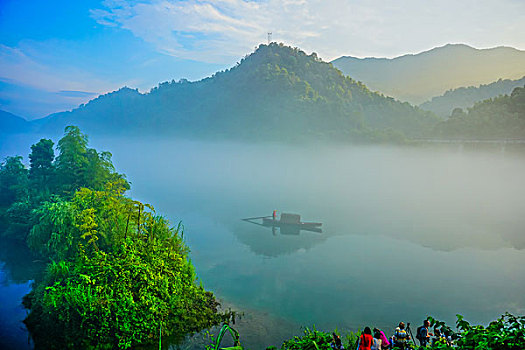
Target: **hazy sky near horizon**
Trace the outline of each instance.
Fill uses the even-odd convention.
[[[363,57],[394,57],[409,53],[416,53],[449,43],[464,43],[477,48],[509,46],[525,50],[525,0],[448,0],[432,1],[410,0],[169,0],[87,0],[77,1],[55,0],[34,0],[30,1],[0,0],[0,108],[30,119],[41,117],[53,112],[70,109],[100,94],[126,86],[145,91],[163,81],[183,78],[197,80],[233,65],[258,45],[267,41],[267,33],[272,32],[273,40],[298,47],[308,52],[317,52],[325,61],[344,55]]]

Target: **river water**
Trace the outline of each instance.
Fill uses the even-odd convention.
[[[95,139],[92,146],[100,150],[110,150],[118,170],[127,174],[132,184],[131,197],[152,204],[176,226],[180,219],[184,226],[184,235],[200,280],[225,303],[245,313],[245,321],[240,323],[241,338],[253,350],[273,345],[298,332],[301,326],[315,326],[319,329],[356,330],[365,326],[377,326],[390,332],[400,320],[418,325],[428,314],[453,324],[457,312],[473,323],[486,323],[507,311],[525,315],[525,215],[524,156],[496,151],[475,152],[451,147],[444,149],[303,145],[288,146],[153,140],[138,141]],[[28,341],[19,321],[25,315],[19,299],[29,288],[29,280],[12,278],[6,264],[2,269],[2,328],[19,332],[12,337],[17,341]],[[273,211],[301,214],[304,221],[323,222],[322,233],[303,231],[297,233],[283,232],[245,222],[241,218],[268,215]]]

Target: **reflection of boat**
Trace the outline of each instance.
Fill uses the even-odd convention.
[[[297,214],[282,213],[279,220],[275,214],[270,216],[247,218],[242,220],[255,224],[274,228],[279,227],[282,234],[299,234],[299,230],[304,230],[308,231],[321,233],[322,231],[321,227],[323,223],[315,222],[301,222],[301,216]],[[262,223],[255,222],[254,220],[262,220]]]

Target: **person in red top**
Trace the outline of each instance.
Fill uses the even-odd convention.
[[[365,327],[365,328],[362,335],[360,336],[359,341],[359,350],[371,350],[371,346],[373,343],[373,339],[371,330],[369,327]]]

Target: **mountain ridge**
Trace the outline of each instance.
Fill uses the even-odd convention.
[[[524,50],[517,49],[511,46],[507,46],[503,45],[489,48],[484,48],[478,49],[466,44],[460,43],[448,43],[441,46],[433,47],[433,48],[416,53],[409,53],[397,56],[391,58],[387,57],[377,57],[371,56],[363,57],[359,57],[348,55],[344,55],[335,59],[331,61],[332,63],[337,60],[341,58],[351,58],[359,60],[386,60],[384,61],[392,60],[396,60],[404,58],[428,54],[432,53],[441,49],[454,48],[461,48],[469,50],[482,51],[493,51],[501,49],[509,49],[513,51],[521,52],[525,52]]]
[[[3,110],[0,110],[0,134],[6,134],[11,133],[24,132],[29,129],[29,122],[24,118]]]
[[[392,58],[358,58],[351,56],[344,56],[332,61],[333,65],[347,75],[351,76],[355,79],[361,81],[373,90],[381,92],[389,96],[418,105],[435,96],[441,95],[448,90],[465,86],[487,84],[500,79],[518,79],[525,75],[525,51],[506,46],[483,49],[477,49],[464,44],[449,44],[415,54],[409,54]]]
[[[240,139],[303,139],[307,138],[366,139],[375,138],[394,133],[412,136],[430,129],[438,120],[433,114],[412,106],[370,91],[365,85],[343,75],[329,63],[321,61],[315,54],[308,55],[299,49],[275,43],[261,45],[251,54],[246,56],[235,66],[193,83],[186,80],[165,82],[143,94],[128,88],[100,96],[72,111],[56,113],[34,123],[40,129],[62,129],[67,123],[78,125],[89,134],[104,132],[116,133],[123,132],[150,132],[171,135],[199,136]]]

